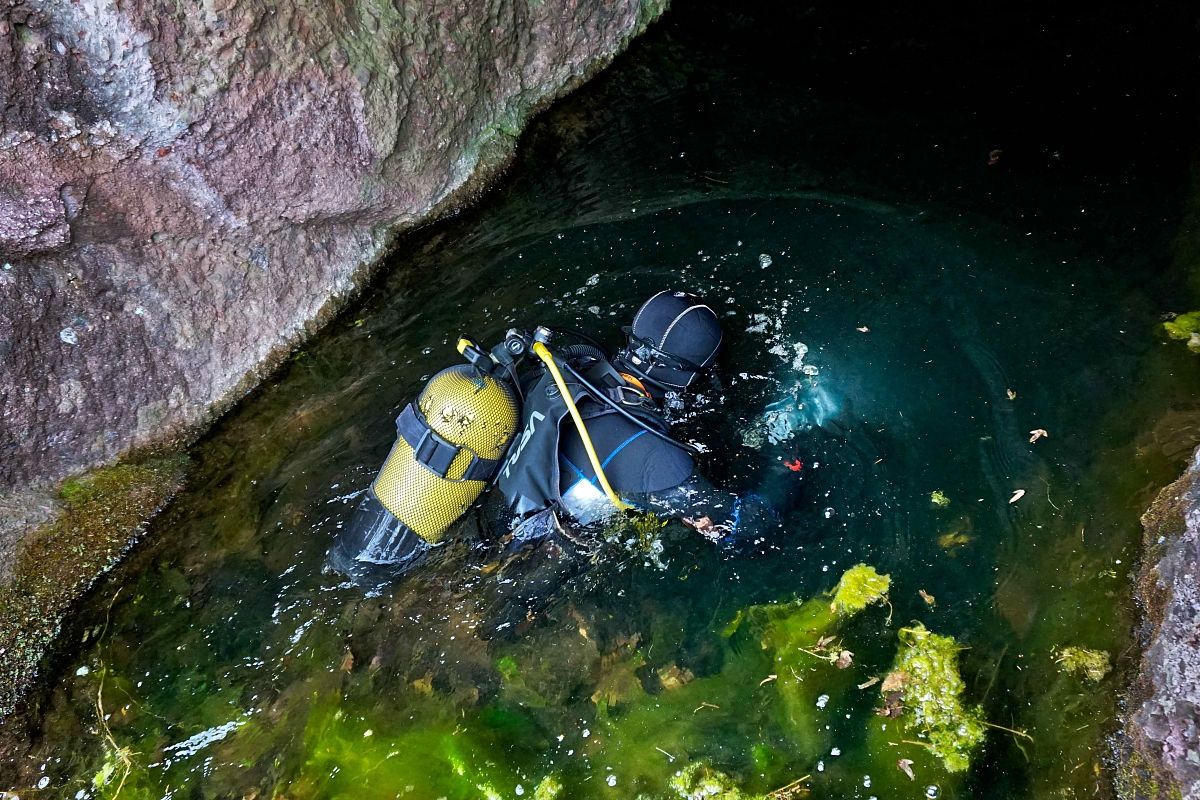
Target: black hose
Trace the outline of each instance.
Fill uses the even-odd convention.
[[[575,337],[597,349],[602,354],[603,360],[611,360],[607,350],[598,340],[587,334],[575,329],[569,328],[554,328],[555,332],[570,335]]]
[[[668,435],[652,427],[625,410],[621,405],[588,381],[564,359],[561,364],[578,382],[594,396],[607,404],[630,421],[642,429],[664,441],[685,451],[692,455],[700,455],[702,451],[692,445],[675,440]],[[576,347],[586,347],[582,345],[574,345],[563,350],[564,354]]]

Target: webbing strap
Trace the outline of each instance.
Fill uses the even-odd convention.
[[[500,465],[500,460],[483,459],[468,448],[451,443],[431,428],[424,419],[414,404],[410,403],[403,410],[396,420],[398,434],[413,448],[415,460],[439,477],[450,480],[446,477],[455,458],[464,451],[470,454],[471,461],[460,480],[489,481]]]

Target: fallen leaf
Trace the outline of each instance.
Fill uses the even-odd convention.
[[[911,766],[914,762],[910,759],[901,759],[897,761],[897,767],[908,776],[909,780],[915,780],[915,776]]]
[[[350,672],[353,668],[355,660],[352,652],[346,650],[340,665],[340,670],[343,672]]]
[[[857,685],[858,690],[863,690],[872,686],[879,682],[880,678],[878,676],[874,676],[862,683]]]
[[[923,589],[918,589],[918,594],[929,607],[936,607],[936,598]]]
[[[846,650],[841,650],[834,661],[835,666],[840,669],[847,669],[853,662],[853,652]]]
[[[820,637],[814,647],[817,650],[823,650],[834,641],[835,636],[825,635]]]
[[[1011,389],[1006,389],[1007,398],[1011,401],[1017,399],[1017,393]]]
[[[1011,504],[1015,503],[1021,499],[1025,495],[1026,491],[1023,489],[1019,489],[1014,491],[1012,496],[1008,502]]]
[[[1029,443],[1033,443],[1037,441],[1041,438],[1050,436],[1045,429],[1039,429],[1030,430],[1031,437],[1030,435]]]
[[[803,463],[799,458],[789,461],[785,459],[784,464],[790,471],[799,472],[803,470]]]
[[[884,695],[884,706],[875,710],[876,715],[887,718],[895,718],[900,716],[904,712],[904,707],[902,693],[898,691],[889,692]]]
[[[856,328],[857,331],[861,333],[868,333],[870,329],[866,326],[861,326]]]
[[[880,690],[885,693],[902,690],[907,683],[908,679],[907,673],[900,670],[889,673],[884,679]]]
[[[765,678],[758,684],[760,687],[770,682],[777,680],[778,676],[777,674],[770,674]]]

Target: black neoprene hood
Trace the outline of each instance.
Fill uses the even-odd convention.
[[[716,313],[696,295],[678,291],[662,291],[648,299],[639,309],[627,331],[629,341],[617,360],[667,388],[686,388],[700,372],[712,366],[716,359],[722,342],[722,331]]]

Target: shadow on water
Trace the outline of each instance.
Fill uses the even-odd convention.
[[[806,775],[818,796],[926,796],[931,780],[903,778],[890,745],[871,751],[878,691],[853,688],[889,669],[899,628],[913,619],[959,640],[967,694],[991,723],[1026,731],[1032,739],[994,729],[967,774],[933,782],[941,796],[1035,797],[1094,796],[1116,705],[1117,673],[1092,686],[1058,670],[1056,649],[1073,644],[1109,652],[1120,667],[1131,643],[1127,574],[1138,540],[1137,515],[1200,430],[1196,361],[1154,335],[1162,311],[1174,310],[1168,244],[1180,217],[1184,159],[1175,144],[1119,167],[1073,161],[1099,145],[1050,150],[1071,129],[1057,118],[1044,137],[989,126],[989,114],[952,115],[986,64],[938,94],[834,70],[833,39],[850,36],[840,12],[818,8],[785,17],[813,49],[786,58],[774,22],[711,9],[673,15],[595,85],[538,121],[509,180],[480,208],[408,239],[394,258],[397,269],[197,447],[194,480],[139,549],[80,610],[15,774],[22,793],[42,781],[55,796],[235,797],[678,797],[669,782],[687,764],[703,762],[759,794]],[[718,552],[675,523],[655,532],[663,551],[649,554],[630,533],[506,553],[493,543],[485,504],[456,527],[447,545],[405,580],[364,591],[325,568],[325,551],[390,447],[397,411],[452,355],[460,331],[490,342],[511,325],[549,324],[593,330],[611,343],[640,300],[666,285],[703,293],[721,316],[728,336],[718,384],[703,389],[706,403],[679,428],[712,449],[703,466],[717,483],[747,492],[768,473],[792,480],[799,499],[782,536],[749,553]],[[838,629],[856,661],[844,676],[820,668],[772,677],[758,640],[721,633],[748,606],[817,596],[857,561],[891,574],[890,610],[872,609]],[[917,74],[938,61],[882,18],[849,53],[882,41]],[[780,716],[777,690],[832,696]],[[1034,101],[1006,95],[997,102],[1013,115]]]

